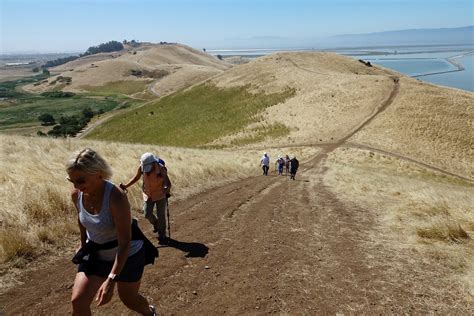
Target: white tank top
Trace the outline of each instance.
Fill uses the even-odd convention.
[[[83,196],[82,192],[79,193],[78,201],[77,201],[79,212],[79,218],[80,222],[86,229],[87,239],[99,244],[103,244],[117,239],[117,235],[116,228],[109,210],[110,195],[114,186],[112,182],[106,181],[106,184],[103,199],[103,203],[99,214],[91,214],[84,208],[82,200]],[[113,261],[117,253],[118,247],[114,247],[114,248],[98,251],[98,259],[106,261]],[[129,255],[130,256],[138,252],[141,248],[143,244],[143,240],[131,240]]]

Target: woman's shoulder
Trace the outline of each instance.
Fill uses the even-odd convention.
[[[80,190],[75,188],[73,188],[70,193],[71,197],[74,202],[76,202],[80,194]]]
[[[110,201],[112,204],[119,203],[120,203],[127,200],[127,195],[125,191],[123,190],[118,186],[110,182],[110,183],[112,186],[110,190]]]
[[[80,194],[80,190],[73,188],[70,193],[71,197],[71,199],[74,205],[79,212],[77,201],[78,202]]]

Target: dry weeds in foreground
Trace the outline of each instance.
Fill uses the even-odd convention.
[[[474,204],[474,184],[432,172],[407,162],[367,151],[345,148],[338,150],[331,154],[327,161],[328,170],[324,181],[340,197],[354,202],[377,213],[377,225],[384,234],[374,232],[371,239],[385,248],[390,248],[396,256],[404,250],[411,251],[415,257],[414,261],[421,261],[438,277],[437,282],[431,283],[433,287],[442,285],[442,280],[448,280],[447,284],[457,290],[462,289],[459,294],[467,301],[472,302],[474,295],[474,216],[472,208]],[[406,265],[400,256],[393,263],[394,269],[417,269],[413,264]],[[419,288],[414,290],[422,294],[425,289]],[[454,284],[460,284],[459,288]]]
[[[0,156],[0,199],[2,203],[0,211],[0,263],[14,260],[13,264],[20,264],[30,257],[34,257],[42,253],[49,247],[64,246],[66,236],[77,231],[76,214],[69,196],[71,186],[65,178],[64,163],[74,151],[87,147],[93,148],[103,155],[115,171],[112,180],[116,183],[128,181],[135,173],[141,153],[149,151],[156,153],[166,161],[174,187],[173,189],[174,199],[181,199],[218,185],[255,175],[260,175],[259,163],[262,152],[255,150],[240,151],[204,150],[101,142],[72,139],[58,140],[43,138],[1,135],[0,140],[1,149]],[[134,209],[141,209],[142,198],[139,184],[130,189],[129,198]],[[303,158],[315,153],[316,149],[284,149]],[[274,158],[281,152],[277,149],[273,149],[268,152]]]

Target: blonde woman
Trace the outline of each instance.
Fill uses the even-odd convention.
[[[109,181],[112,174],[111,169],[105,160],[94,150],[87,148],[74,154],[66,164],[67,178],[74,186],[71,195],[73,202],[77,209],[81,240],[81,250],[89,249],[89,255],[83,256],[78,265],[78,271],[75,278],[71,299],[73,310],[73,315],[91,315],[90,305],[95,297],[98,307],[107,304],[111,299],[116,285],[121,300],[128,308],[144,315],[155,315],[155,308],[148,304],[147,300],[138,293],[145,263],[145,253],[144,240],[132,240],[131,215],[129,202],[125,193]],[[90,251],[90,245],[99,246]]]

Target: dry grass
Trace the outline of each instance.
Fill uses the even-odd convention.
[[[276,124],[282,124],[288,127],[290,131],[289,135],[273,139],[271,143],[281,145],[292,143],[314,143],[334,140],[344,136],[384,101],[390,93],[393,86],[393,80],[387,77],[387,72],[373,68],[369,68],[352,59],[329,53],[279,53],[259,58],[249,63],[233,67],[222,74],[209,79],[219,87],[234,87],[250,85],[255,92],[276,93],[288,88],[295,89],[296,93],[294,97],[280,104],[270,107],[263,113],[261,124],[270,126]],[[218,143],[235,142],[235,137],[230,135],[217,141]]]
[[[130,95],[138,93],[142,93],[146,88],[146,86],[152,81],[148,80],[135,80],[131,81],[115,81],[106,83],[102,86],[84,86],[80,88],[93,93],[100,94],[121,94]]]
[[[262,150],[231,151],[213,150],[199,150],[180,148],[137,145],[70,139],[60,140],[1,135],[0,140],[1,149],[0,156],[0,199],[2,203],[0,210],[0,263],[14,262],[16,258],[29,258],[39,255],[51,246],[62,247],[69,242],[68,236],[77,232],[76,213],[69,196],[71,186],[65,178],[64,163],[74,151],[87,147],[94,148],[104,156],[111,165],[114,171],[113,182],[118,183],[128,181],[135,173],[141,154],[147,151],[154,152],[166,161],[173,184],[173,199],[181,199],[216,186],[260,173],[259,163]],[[141,210],[142,202],[140,186],[136,185],[128,191],[133,210]],[[316,149],[290,148],[292,152],[303,158],[315,153]],[[274,157],[283,150],[273,149],[268,152]]]
[[[366,144],[382,149],[399,153],[468,177],[474,178],[474,131],[473,127],[474,115],[474,93],[440,87],[424,83],[408,78],[402,78],[400,82],[400,92],[390,107],[372,122],[353,137],[350,141]]]
[[[185,88],[201,82],[215,75],[222,73],[222,70],[213,67],[197,65],[180,65],[178,66],[174,66],[169,75],[168,75],[156,82],[154,86],[154,90],[161,96],[168,95],[175,92]]]
[[[328,171],[323,181],[344,200],[352,201],[367,209],[373,210],[377,219],[376,227],[371,238],[375,244],[379,244],[385,248],[389,247],[396,254],[400,254],[398,259],[403,263],[402,253],[406,251],[418,253],[418,260],[440,274],[444,280],[461,283],[466,291],[458,294],[471,301],[474,292],[474,243],[471,238],[474,234],[474,184],[430,171],[408,162],[367,151],[344,148],[332,153],[327,161]],[[407,268],[394,262],[393,266],[402,270]],[[416,270],[417,266],[411,266],[411,270]]]

